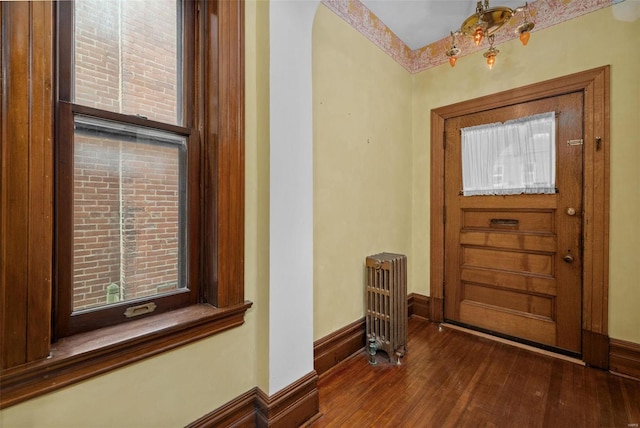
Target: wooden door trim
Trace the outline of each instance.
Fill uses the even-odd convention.
[[[431,111],[430,237],[430,279],[431,321],[442,322],[444,317],[444,197],[445,171],[444,126],[447,119],[459,116],[578,91],[584,91],[584,118],[583,245],[582,323],[583,339],[583,359],[586,363],[603,368],[608,368],[608,349],[600,349],[604,346],[593,346],[593,343],[608,343],[608,340],[592,341],[592,337],[608,337],[609,227],[609,180],[610,66],[605,66],[442,107]]]

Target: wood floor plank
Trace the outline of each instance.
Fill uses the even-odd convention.
[[[611,414],[613,422],[613,426],[627,426],[629,422],[626,406],[623,395],[622,388],[623,378],[614,378],[610,376],[607,376],[607,382],[612,405]]]
[[[512,401],[516,398],[510,390],[509,384],[512,382],[512,373],[517,369],[515,366],[517,354],[514,353],[503,344],[495,344],[495,348],[494,357],[491,365],[481,380],[480,387],[474,393],[473,398],[466,413],[463,425],[468,426],[473,426],[478,421],[482,421],[486,424],[490,424],[495,420],[508,418],[510,415],[505,413],[505,403]]]
[[[575,411],[587,403],[580,376],[575,376],[575,369],[580,366],[569,364],[560,360],[553,360],[552,365],[547,403],[544,414],[542,426],[548,427],[561,426],[590,426],[580,412]]]
[[[597,373],[594,380],[595,386],[595,392],[598,398],[597,403],[599,411],[599,418],[598,425],[604,427],[615,427],[614,421],[615,417],[614,412],[614,403],[612,402],[612,398],[610,394],[609,383],[608,377],[601,373]]]
[[[636,428],[640,425],[640,406],[631,404],[632,403],[640,403],[640,388],[637,387],[637,382],[629,379],[622,379],[622,385],[623,399],[626,406],[626,412],[628,417],[627,426],[630,427],[635,425]]]
[[[410,318],[408,351],[401,365],[391,365],[382,353],[377,356],[378,365],[370,365],[365,350],[352,357],[321,377],[318,383],[322,417],[310,425],[314,428],[331,427],[495,427],[515,426],[538,427],[629,427],[640,422],[640,382],[612,375],[606,372],[451,329],[438,330],[437,325],[420,318]]]
[[[542,422],[538,416],[544,412],[548,395],[550,371],[551,362],[549,357],[540,356],[524,350],[519,351],[520,356],[518,366],[515,367],[510,378],[510,383],[507,389],[511,391],[513,405],[503,407],[509,410],[509,417],[506,422],[513,426],[542,427]]]

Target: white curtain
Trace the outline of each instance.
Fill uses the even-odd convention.
[[[504,122],[482,125],[462,129],[462,160],[463,192],[464,196],[483,195],[534,194],[555,194],[555,111]]]

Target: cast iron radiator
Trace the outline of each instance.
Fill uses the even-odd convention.
[[[367,345],[371,357],[370,362],[375,364],[375,354],[378,349],[386,352],[391,362],[399,364],[406,351],[408,314],[407,309],[407,259],[405,255],[389,253],[382,253],[366,257],[366,325]]]

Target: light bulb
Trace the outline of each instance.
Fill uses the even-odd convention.
[[[530,32],[528,31],[525,31],[521,32],[519,37],[521,42],[523,46],[526,46],[529,40],[530,36]]]
[[[449,62],[451,67],[455,67],[456,61],[457,61],[457,57],[455,56],[450,56],[449,58]]]
[[[476,29],[473,37],[475,45],[478,46],[482,40],[484,36],[484,32],[482,28],[481,27],[477,27]]]
[[[496,55],[491,55],[487,56],[487,64],[489,68],[489,69],[493,69],[492,68],[495,63],[496,59]]]

